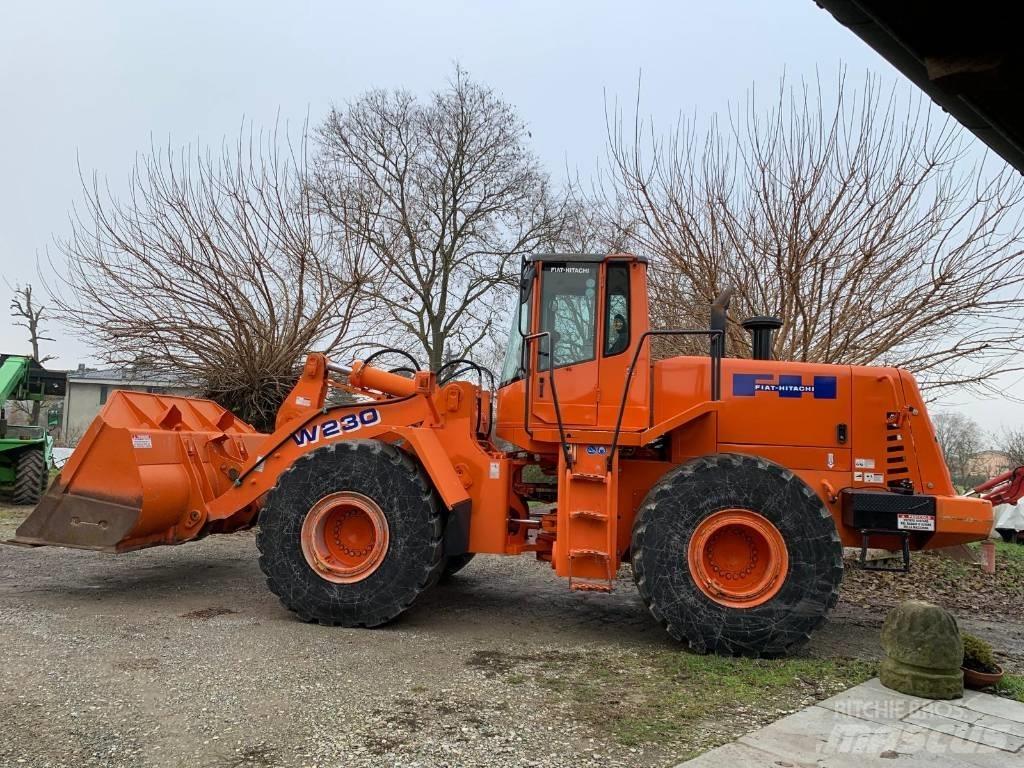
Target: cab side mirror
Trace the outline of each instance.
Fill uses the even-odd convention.
[[[519,289],[520,299],[520,304],[525,304],[530,298],[535,277],[536,277],[536,269],[534,263],[526,262],[523,266],[521,273]]]

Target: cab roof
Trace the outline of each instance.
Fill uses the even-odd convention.
[[[585,254],[553,253],[551,254],[536,254],[528,257],[528,261],[535,262],[567,262],[596,263],[614,259],[618,260],[629,259],[639,263],[648,264],[648,258],[627,253],[597,253]]]

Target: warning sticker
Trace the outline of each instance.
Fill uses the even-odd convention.
[[[899,513],[897,516],[897,526],[899,530],[924,531],[935,531],[935,518],[930,515]]]
[[[884,474],[882,473],[864,472],[864,482],[869,483],[873,483],[880,484],[884,483]]]
[[[854,471],[853,476],[854,481],[862,482],[863,481],[864,473],[862,472],[855,472]]]
[[[855,458],[855,468],[860,469],[875,469],[875,460],[872,458]]]
[[[297,396],[295,400],[296,404],[303,407],[307,407],[311,405],[311,401],[309,398],[302,396]]]
[[[139,449],[148,449],[152,448],[152,439],[150,435],[132,435],[132,443],[134,448]]]
[[[489,479],[500,479],[500,469],[501,467],[500,462],[492,461],[489,467]]]

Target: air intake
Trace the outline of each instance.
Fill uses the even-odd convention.
[[[780,319],[770,316],[755,316],[742,322],[742,326],[750,333],[752,345],[752,358],[759,360],[770,360],[773,356],[773,335],[783,324]]]

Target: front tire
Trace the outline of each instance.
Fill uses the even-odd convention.
[[[418,595],[436,582],[443,566],[442,518],[436,494],[422,469],[406,453],[389,444],[372,440],[353,440],[332,444],[300,457],[280,478],[260,514],[260,529],[257,539],[261,566],[270,589],[301,619],[328,625],[375,627],[391,621],[411,605]]]
[[[780,656],[804,644],[837,601],[843,572],[841,544],[831,515],[807,484],[789,470],[759,457],[733,454],[717,454],[695,459],[668,472],[650,491],[637,515],[632,538],[632,560],[635,583],[647,607],[674,638],[686,642],[696,652],[754,656]]]
[[[17,505],[36,505],[46,491],[48,476],[44,451],[40,448],[30,448],[22,451],[17,457],[15,471],[15,482],[12,495],[13,503]]]

